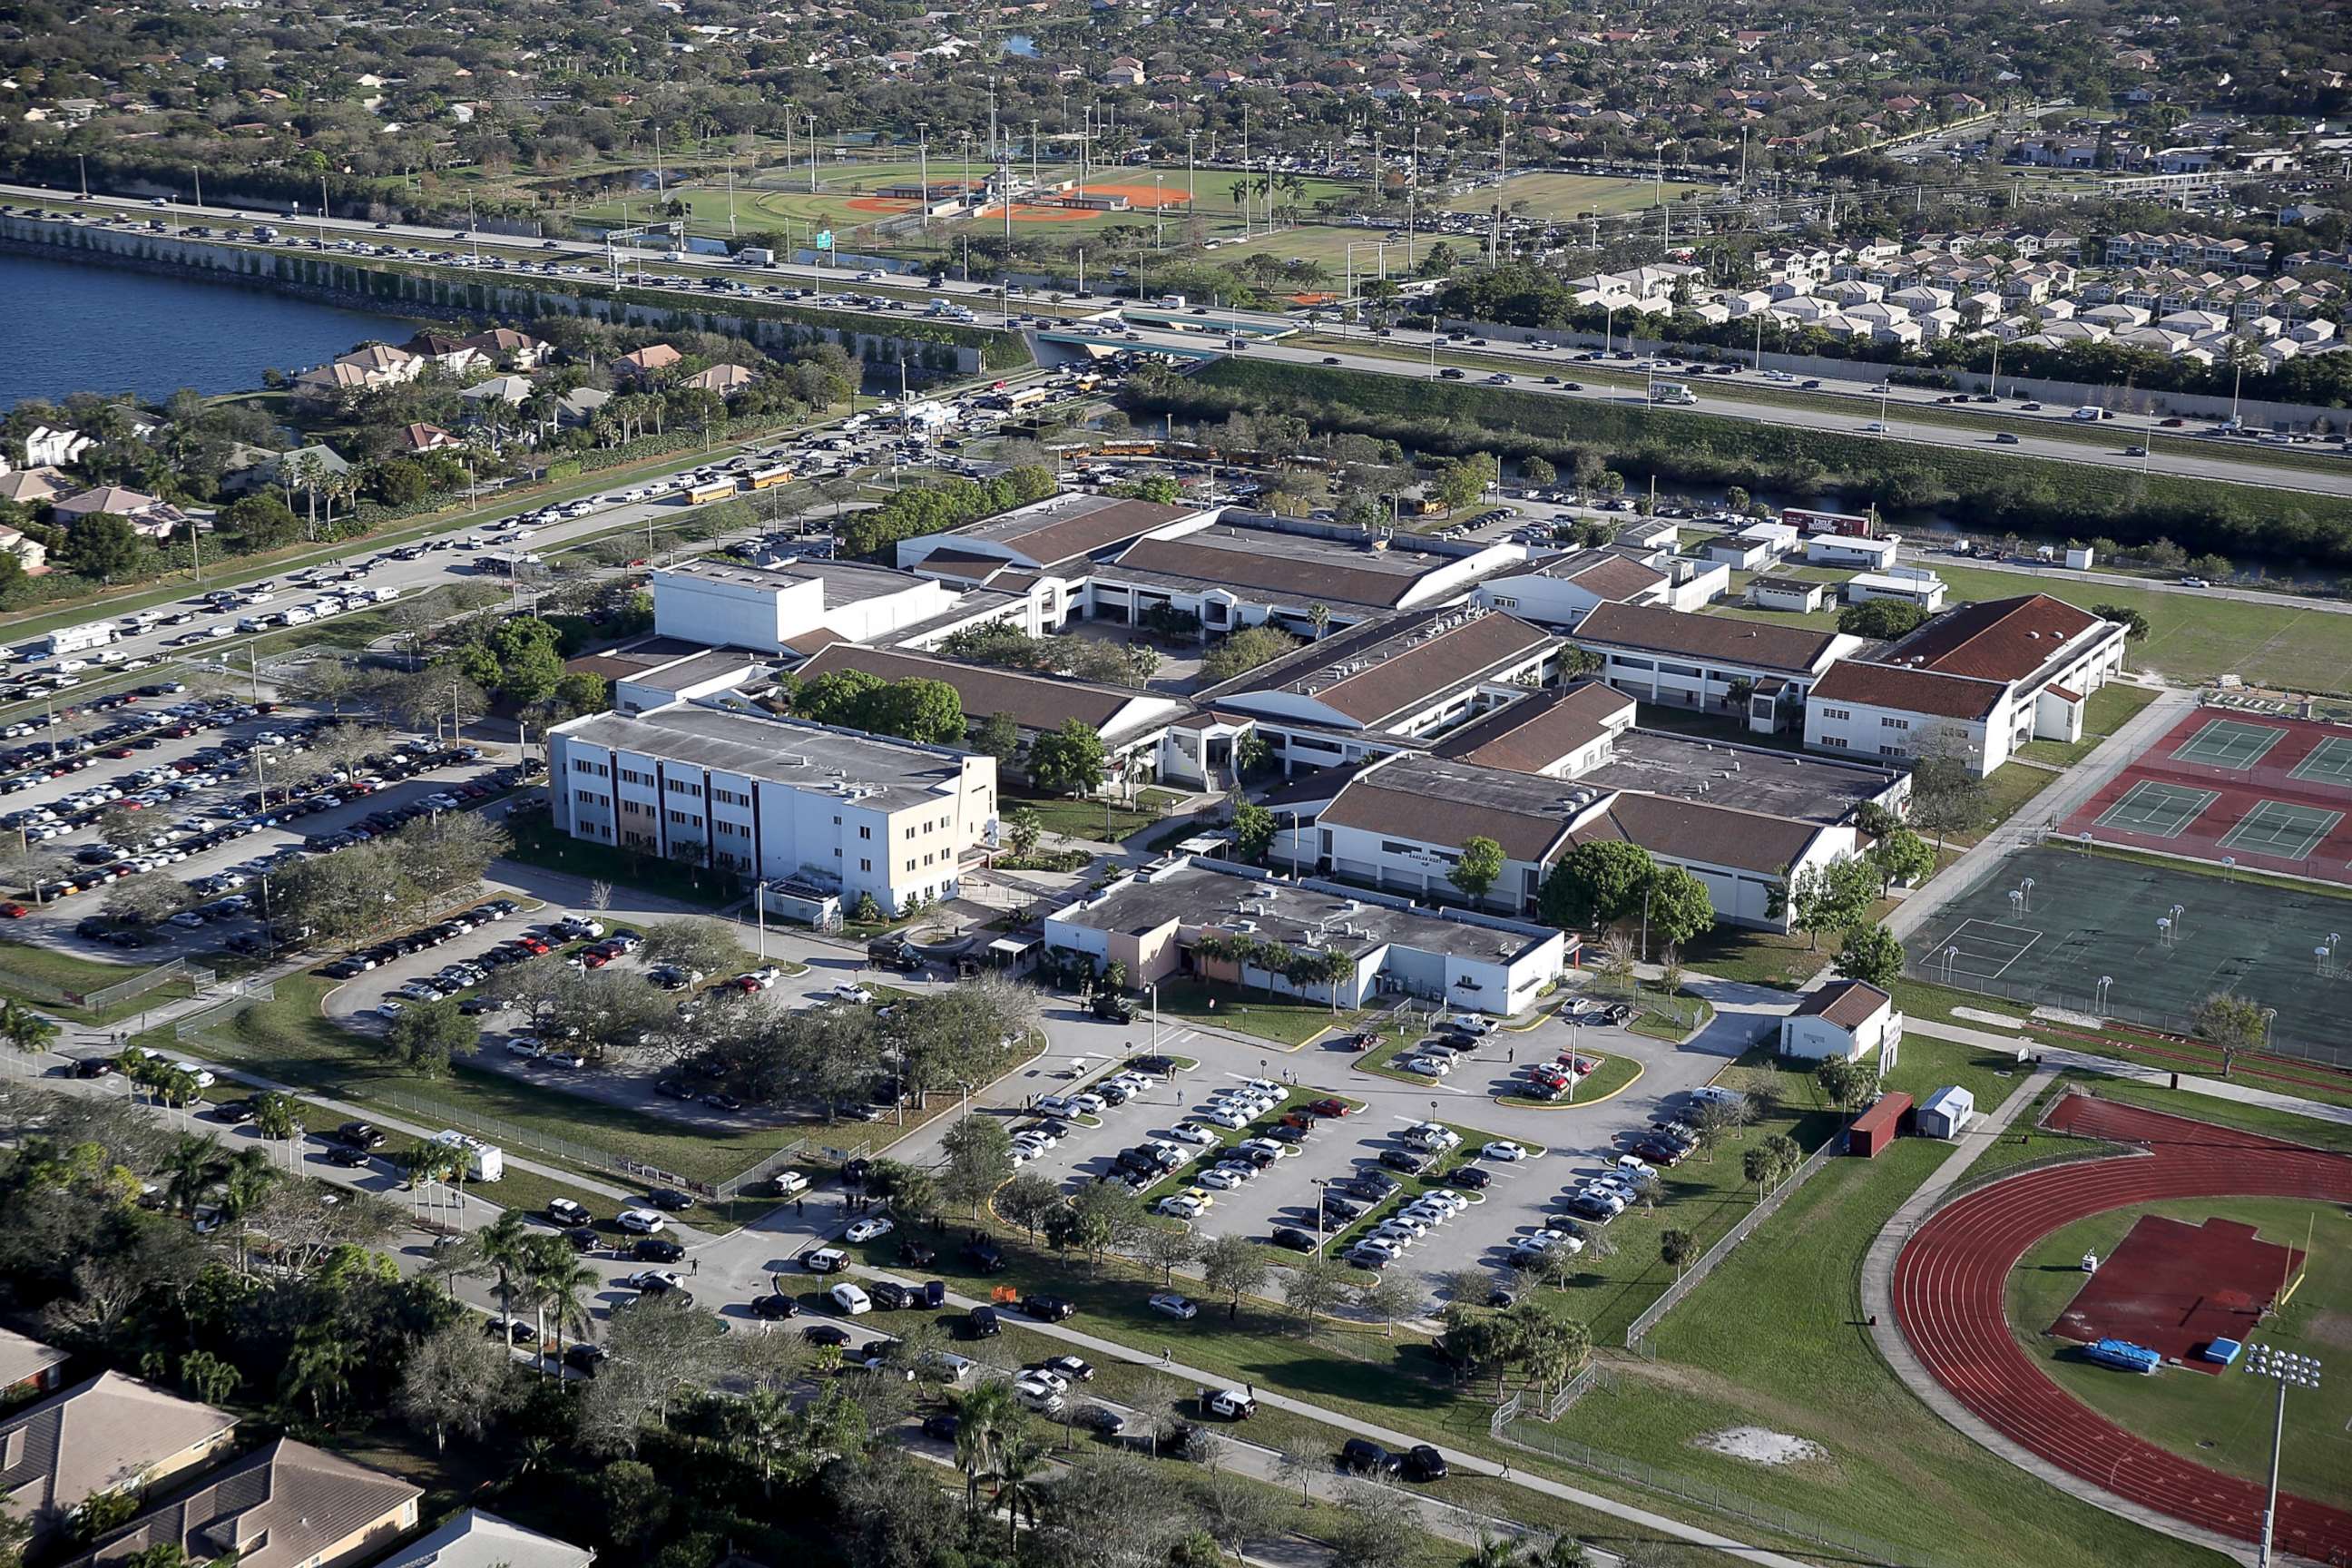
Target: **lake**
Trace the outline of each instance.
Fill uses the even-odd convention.
[[[58,399],[73,391],[129,392],[155,402],[184,386],[212,394],[258,388],[265,366],[296,371],[326,362],[367,338],[404,341],[417,329],[414,321],[226,284],[185,280],[127,268],[0,253],[0,297],[9,304],[9,330],[0,340],[0,409],[32,397]]]

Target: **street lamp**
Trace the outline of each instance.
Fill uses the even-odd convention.
[[[2256,1568],[2269,1568],[2273,1561],[2273,1538],[2276,1513],[2286,1391],[2290,1385],[2316,1390],[2320,1382],[2322,1363],[2318,1359],[2284,1352],[2267,1344],[2249,1347],[2243,1365],[2250,1374],[2271,1377],[2278,1386],[2266,1498],[2262,1521]]]

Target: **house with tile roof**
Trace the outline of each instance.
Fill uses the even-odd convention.
[[[420,1487],[288,1438],[280,1438],[221,1468],[60,1563],[58,1568],[116,1568],[154,1547],[177,1548],[192,1562],[200,1563],[236,1552],[241,1568],[344,1568],[374,1553],[417,1524]]]
[[[71,1359],[68,1352],[6,1329],[0,1329],[0,1395],[17,1397],[51,1393],[62,1384],[64,1366]]]
[[[36,1405],[19,1408],[0,1418],[0,1501],[32,1526],[36,1540],[46,1540],[65,1528],[76,1508],[100,1493],[136,1498],[208,1461],[231,1445],[236,1417],[110,1371]]]
[[[590,1568],[595,1560],[595,1552],[530,1530],[480,1509],[467,1509],[438,1528],[379,1562],[373,1568]]]
[[[1959,758],[1979,777],[1994,772],[2020,747],[2038,738],[2070,743],[2082,738],[2084,704],[2089,695],[2122,671],[2126,628],[2050,596],[2038,594],[1963,605],[1940,616],[1870,658],[1841,659],[1812,685],[1804,711],[1808,748],[1901,763],[1932,755]]]

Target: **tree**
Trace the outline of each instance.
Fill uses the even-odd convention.
[[[1862,921],[1877,892],[1876,874],[1862,860],[1847,859],[1807,866],[1773,896],[1792,929],[1808,934],[1808,952],[1817,952],[1820,934],[1829,931],[1842,931]]]
[[[1271,625],[1259,625],[1234,632],[1205,655],[1202,661],[1202,679],[1211,685],[1225,682],[1283,656],[1302,646],[1300,640]]]
[[[644,944],[639,955],[647,966],[667,964],[692,973],[720,976],[740,968],[747,955],[741,945],[727,929],[702,918],[684,917],[654,922],[644,929]]]
[[[1204,1284],[1212,1291],[1227,1297],[1229,1320],[1237,1319],[1242,1298],[1261,1289],[1270,1273],[1265,1249],[1254,1239],[1240,1235],[1223,1235],[1203,1246],[1200,1255]]]
[[[18,1052],[28,1056],[39,1053],[60,1033],[60,1026],[26,1004],[14,998],[0,999],[0,1039]]]
[[[1929,614],[1923,606],[1896,599],[1874,599],[1846,605],[1838,613],[1838,631],[1854,637],[1888,640],[1903,637],[1925,623]]]
[[[506,1347],[481,1332],[468,1315],[425,1336],[409,1350],[393,1403],[397,1413],[411,1426],[432,1436],[437,1451],[444,1449],[450,1430],[478,1439],[512,1403],[512,1361]]]
[[[1282,1281],[1285,1309],[1311,1334],[1317,1319],[1332,1311],[1346,1299],[1350,1270],[1338,1259],[1319,1253],[1309,1255],[1286,1271]]]
[[[1781,1173],[1773,1152],[1764,1145],[1751,1145],[1743,1152],[1742,1166],[1744,1178],[1757,1186],[1759,1204],[1768,1188],[1776,1183]]]
[[[995,758],[1001,763],[1010,763],[1020,752],[1021,743],[1017,722],[1009,713],[998,712],[988,715],[980,724],[968,743],[971,749]]]
[[[1576,846],[1554,866],[1538,889],[1538,911],[1546,923],[1564,927],[1602,927],[1639,913],[1643,890],[1651,884],[1655,865],[1643,847],[1622,840],[1593,840]]]
[[[1263,865],[1277,831],[1277,821],[1274,813],[1264,806],[1244,800],[1237,803],[1234,809],[1232,823],[1236,851],[1243,860],[1252,865]]]
[[[479,1044],[479,1029],[474,1020],[461,1012],[458,1000],[448,998],[430,1002],[407,1004],[384,1031],[380,1047],[383,1056],[425,1079],[439,1078],[447,1072],[453,1054],[473,1051]]]
[[[1448,879],[1475,908],[1482,905],[1487,892],[1501,877],[1506,868],[1505,853],[1497,841],[1483,836],[1475,836],[1462,843],[1458,858],[1448,872]]]
[[[1446,463],[1430,486],[1429,493],[1448,511],[1456,510],[1478,501],[1498,477],[1498,468],[1493,456],[1481,451]]]
[[[2102,620],[2125,626],[2126,643],[2145,641],[2152,629],[2144,613],[2130,606],[2105,604],[2091,605],[2091,614]]]
[[[1550,462],[1539,456],[1522,458],[1520,465],[1521,473],[1528,484],[1538,487],[1549,487],[1556,483],[1558,477],[1557,468]]]
[[[940,1140],[945,1161],[940,1178],[940,1190],[949,1197],[970,1205],[975,1220],[989,1194],[1013,1174],[1014,1168],[1011,1156],[1011,1137],[1004,1121],[993,1117],[966,1114],[950,1125]]]
[[[1716,915],[1706,885],[1685,868],[1653,865],[1654,873],[1647,889],[1644,908],[1647,931],[1668,949],[1678,947],[1710,930]]]
[[[1348,1486],[1339,1500],[1337,1515],[1326,1531],[1337,1562],[1357,1568],[1402,1568],[1412,1560],[1424,1523],[1417,1502],[1395,1489],[1356,1482]]]
[[[2213,1045],[2221,1054],[2222,1077],[2230,1078],[2237,1056],[2262,1047],[2267,1030],[2263,1009],[2251,1000],[2225,991],[2210,994],[2192,1012],[2195,1036]]]
[[[1919,827],[1935,833],[1937,854],[1944,848],[1947,835],[1973,833],[1990,818],[1990,787],[1964,758],[1957,755],[1924,755],[1912,771],[1911,818]]]
[[[995,1210],[1009,1223],[1021,1227],[1034,1242],[1049,1217],[1065,1208],[1065,1200],[1052,1181],[1034,1172],[1024,1172],[1017,1173],[996,1193]]]
[[[1026,860],[1035,854],[1043,834],[1042,819],[1033,806],[1014,806],[1003,815],[1006,836],[1015,857]]]
[[[1105,775],[1106,755],[1098,732],[1082,720],[1074,717],[1065,721],[1058,729],[1038,737],[1030,747],[1026,767],[1034,786],[1051,795],[1085,795],[1100,788]]]
[[[1137,1259],[1148,1267],[1161,1269],[1164,1284],[1172,1287],[1175,1269],[1199,1259],[1202,1247],[1201,1238],[1189,1228],[1171,1224],[1153,1224],[1146,1226],[1137,1237],[1135,1247]]]
[[[57,563],[68,572],[104,583],[134,571],[144,550],[144,542],[131,522],[121,517],[102,512],[78,519],[69,527]]]
[[[1679,1227],[1668,1227],[1662,1231],[1660,1237],[1660,1256],[1662,1260],[1675,1269],[1677,1283],[1685,1267],[1698,1256],[1697,1237],[1691,1231]]]
[[[1895,885],[1922,882],[1936,870],[1937,854],[1920,835],[1907,827],[1897,826],[1879,837],[1864,853],[1864,858],[1879,878],[1881,898],[1886,895]]]
[[[1392,1337],[1394,1324],[1415,1316],[1423,1300],[1423,1291],[1402,1272],[1375,1271],[1356,1291],[1355,1303],[1358,1311],[1366,1319],[1382,1326],[1384,1338]]]
[[[1878,1076],[1873,1064],[1861,1058],[1832,1056],[1820,1062],[1815,1070],[1815,1078],[1823,1093],[1841,1112],[1848,1110],[1876,1085]]]
[[[1835,968],[1840,975],[1885,989],[1901,975],[1905,955],[1900,941],[1883,925],[1874,922],[1853,925],[1845,930]]]

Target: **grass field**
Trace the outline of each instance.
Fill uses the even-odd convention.
[[[95,1010],[67,1005],[53,1000],[61,994],[83,994],[135,978],[154,965],[100,962],[29,943],[0,940],[0,994],[15,996],[69,1022],[102,1026],[193,994],[193,986],[187,981],[173,981],[138,996]]]
[[[733,878],[707,868],[574,838],[555,826],[549,816],[534,814],[506,821],[514,839],[509,858],[522,863],[638,889],[687,903],[717,910],[743,899],[746,890]]]
[[[1329,1031],[1355,1029],[1361,1016],[1347,1008],[1335,1012],[1323,1003],[1291,999],[1220,983],[1189,978],[1160,983],[1157,1001],[1162,1019],[1171,1022],[1207,1025],[1254,1036],[1286,1047],[1298,1047]],[[1149,1020],[1148,1006],[1138,1021]]]
[[[1118,843],[1160,820],[1160,804],[1169,798],[1159,792],[1144,791],[1136,808],[1101,800],[1004,794],[1000,804],[1005,814],[1017,809],[1034,812],[1044,835],[1095,842]]]
[[[1649,181],[1551,172],[1538,172],[1509,176],[1498,185],[1484,185],[1446,201],[1447,210],[1484,212],[1499,199],[1507,213],[1523,202],[1526,215],[1539,218],[1572,219],[1589,215],[1608,216],[1642,210],[1706,190],[1701,186],[1671,181],[1658,185]]]
[[[2147,1441],[2234,1477],[2259,1481],[2266,1478],[2275,1400],[2273,1384],[2233,1368],[2211,1373],[2169,1366],[2150,1376],[2125,1373],[2088,1362],[2072,1342],[2043,1333],[2086,1280],[2079,1263],[2085,1251],[2109,1258],[2139,1215],[2155,1214],[2197,1225],[2214,1216],[2256,1226],[2264,1241],[2310,1251],[2305,1275],[2284,1307],[2263,1325],[2262,1342],[2329,1361],[2352,1347],[2344,1305],[2352,1300],[2352,1215],[2335,1206],[2282,1199],[2218,1198],[2123,1207],[2059,1228],[2026,1253],[2007,1283],[2008,1317],[2018,1341],[2059,1387]],[[2287,1400],[2288,1439],[2283,1449],[2281,1485],[2301,1496],[2345,1507],[2352,1500],[2352,1384],[2341,1378],[2324,1378],[2318,1390],[2294,1390]]]
[[[2102,688],[2089,697],[2084,711],[2083,740],[2070,743],[2044,741],[2032,742],[2016,752],[2023,759],[2069,766],[2084,759],[2160,694],[2156,689],[2115,682]]]
[[[2134,1563],[2135,1568],[2209,1568],[2210,1554],[2145,1531],[2030,1479],[1947,1426],[1898,1383],[1874,1352],[1860,1310],[1859,1268],[1869,1242],[1909,1194],[1954,1152],[1949,1144],[1905,1138],[1875,1161],[1832,1161],[1652,1334],[1656,1362],[1629,1363],[1614,1390],[1589,1395],[1559,1424],[1563,1435],[1702,1482],[1729,1488],[1906,1548],[1906,1563],[2073,1568],[2086,1563]],[[1981,1109],[1996,1107],[2019,1083],[2001,1060],[1915,1037],[1890,1083],[1915,1093],[1954,1082],[1971,1088]],[[1819,1444],[1826,1457],[1768,1468],[1697,1447],[1706,1435],[1748,1424]]]

